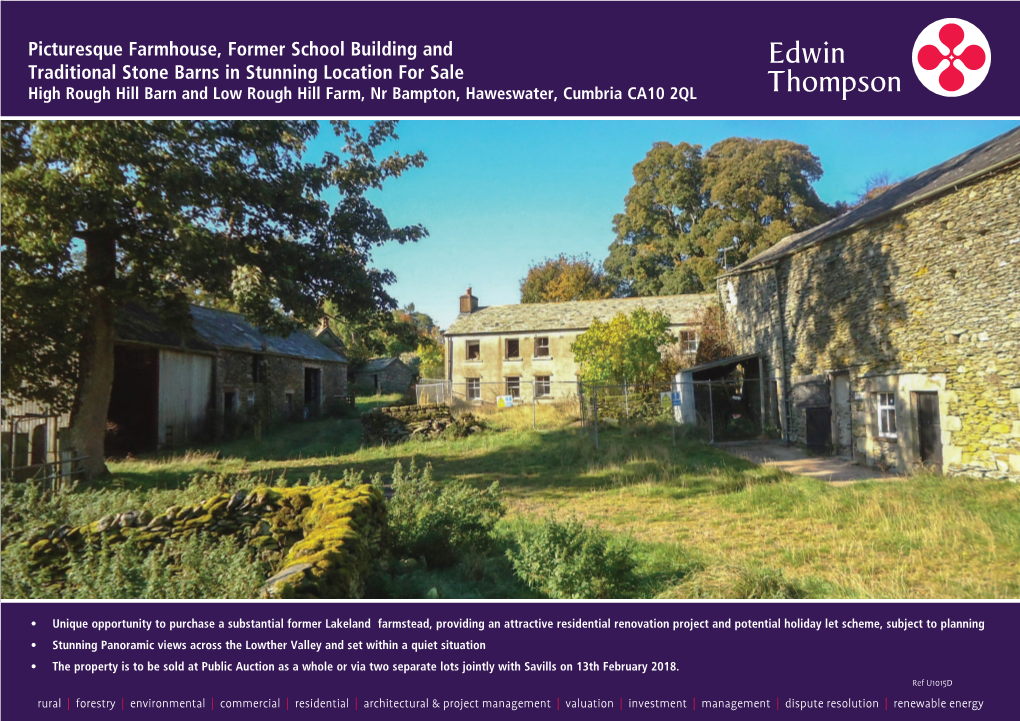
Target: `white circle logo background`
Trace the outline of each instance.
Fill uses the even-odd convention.
[[[945,97],[956,97],[968,94],[977,88],[984,80],[990,68],[990,48],[987,40],[981,30],[967,21],[955,18],[946,18],[932,23],[922,30],[914,44],[912,54],[912,62],[915,73],[920,81],[928,90]],[[925,46],[933,46],[942,57],[937,66],[928,70],[920,64],[919,56]],[[983,51],[983,63],[975,69],[969,68],[959,54],[965,52],[969,46],[976,46]],[[955,47],[950,47],[940,38],[940,34],[947,25],[957,25],[963,32],[962,40]],[[948,89],[943,85],[943,81],[948,82],[948,76],[943,79],[943,73],[950,69],[950,75],[955,74],[950,68],[951,64],[963,77],[963,84],[957,89]]]

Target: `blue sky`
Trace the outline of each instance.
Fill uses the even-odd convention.
[[[496,121],[482,120],[403,120],[398,127],[399,140],[388,147],[403,152],[424,151],[429,159],[426,166],[389,183],[382,192],[370,196],[394,225],[423,223],[431,235],[415,245],[388,245],[375,251],[372,264],[394,271],[398,280],[389,290],[401,305],[412,303],[445,328],[456,318],[459,295],[470,285],[483,306],[519,302],[519,283],[532,263],[560,254],[589,254],[594,260],[603,261],[613,238],[612,217],[623,210],[623,200],[633,182],[631,171],[656,141],[685,142],[706,147],[731,136],[786,139],[805,144],[821,161],[825,174],[814,187],[824,202],[852,201],[870,178],[884,172],[899,181],[1017,126],[1017,120],[975,121],[706,120],[686,121],[632,120]],[[309,150],[315,158],[335,139],[327,125]]]

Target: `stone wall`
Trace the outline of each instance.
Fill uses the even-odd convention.
[[[454,419],[450,407],[443,404],[427,404],[425,405],[399,406],[381,408],[362,415],[363,433],[363,442],[367,445],[398,443],[413,438],[429,440],[445,435],[461,437],[484,431],[484,424],[469,413]]]
[[[770,362],[767,374],[780,401],[791,395],[794,377],[849,372],[854,455],[861,461],[908,471],[920,462],[916,432],[916,392],[938,392],[944,472],[1020,479],[1020,170],[1014,165],[778,260],[775,264],[720,278],[716,284],[738,353],[762,352]],[[895,393],[898,437],[890,440],[879,438],[876,393]],[[792,440],[805,442],[805,412],[791,403],[780,404]]]
[[[232,536],[259,553],[270,554],[280,570],[266,582],[262,594],[267,597],[308,598],[361,598],[364,594],[366,580],[385,558],[386,507],[382,490],[367,484],[349,488],[336,484],[309,488],[260,488],[227,491],[194,506],[174,506],[156,514],[147,509],[125,511],[80,527],[50,527],[24,540],[31,553],[33,569],[45,582],[60,586],[69,552],[90,544],[97,548],[130,541],[144,548],[193,534]]]

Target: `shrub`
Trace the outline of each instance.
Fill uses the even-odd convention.
[[[578,519],[571,519],[563,523],[552,521],[543,523],[536,528],[518,535],[516,540],[518,548],[507,552],[518,577],[532,588],[554,598],[570,599],[591,598],[618,598],[630,594],[636,587],[635,562],[630,544],[613,547],[607,534],[598,528],[586,526]]]
[[[149,550],[129,541],[114,544],[105,536],[99,546],[86,544],[79,551],[69,554],[66,574],[61,583],[53,583],[48,574],[32,564],[28,549],[19,544],[12,544],[3,552],[3,562],[0,566],[0,589],[4,597],[43,598],[142,598],[153,599],[256,598],[266,576],[266,566],[234,539],[192,535],[182,539],[174,539]]]
[[[799,599],[811,597],[806,589],[796,581],[786,578],[782,570],[770,567],[756,566],[746,566],[738,569],[729,596],[734,598],[753,599]]]
[[[395,465],[392,478],[393,495],[388,510],[390,541],[393,552],[404,557],[423,558],[430,567],[445,567],[455,564],[464,548],[484,549],[489,547],[491,532],[496,523],[505,513],[498,482],[483,490],[476,489],[461,481],[454,481],[441,485],[433,479],[431,465],[427,465],[424,470],[418,469],[413,459],[406,473],[399,462]]]

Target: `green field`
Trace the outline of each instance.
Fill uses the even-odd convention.
[[[508,512],[496,529],[504,549],[516,535],[548,519],[578,519],[601,528],[629,546],[637,562],[638,598],[999,598],[1020,596],[1020,488],[1015,484],[920,475],[901,483],[866,482],[839,487],[755,465],[693,439],[672,444],[669,428],[642,425],[603,430],[599,450],[569,414],[543,407],[538,430],[531,430],[531,417],[495,416],[488,422],[505,427],[464,439],[411,442],[399,446],[362,448],[358,419],[327,419],[289,426],[260,441],[243,439],[188,453],[121,460],[109,464],[114,477],[101,488],[75,490],[76,502],[62,504],[65,522],[87,522],[107,513],[148,505],[156,508],[200,496],[210,489],[190,479],[197,474],[246,474],[274,484],[293,485],[314,476],[337,480],[347,470],[388,477],[397,461],[431,467],[440,483],[458,478],[481,488],[499,480]],[[402,597],[527,597],[535,594],[516,579],[502,552],[483,557],[469,555],[453,568],[432,571],[415,565],[388,587],[387,595]],[[383,398],[360,402],[363,408],[391,400]]]

